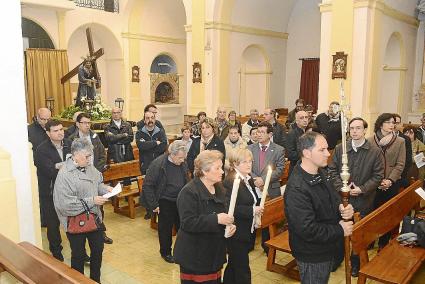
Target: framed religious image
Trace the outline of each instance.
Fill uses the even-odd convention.
[[[199,62],[195,62],[193,65],[193,80],[192,78],[193,83],[202,83],[202,73],[201,64]]]
[[[343,52],[336,52],[336,54],[331,56],[333,56],[332,73],[332,79],[339,78],[341,78],[346,79],[347,75],[347,59],[348,55]]]
[[[132,75],[132,82],[139,82],[139,76],[140,72],[139,71],[139,67],[137,66],[133,66],[132,69],[131,73]]]

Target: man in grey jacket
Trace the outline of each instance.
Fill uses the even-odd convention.
[[[347,149],[348,163],[350,175],[349,185],[350,189],[350,202],[356,212],[360,212],[361,217],[365,217],[368,214],[373,211],[374,205],[374,201],[376,190],[384,176],[384,161],[379,148],[374,145],[365,139],[365,135],[367,130],[368,125],[366,121],[359,117],[355,117],[349,123],[349,130],[351,139],[347,140]],[[342,144],[336,146],[333,158],[328,168],[332,178],[335,188],[339,191],[342,187],[342,181],[340,176],[342,165]],[[360,263],[357,255],[351,256],[352,268],[352,276],[357,277]]]
[[[91,252],[90,257],[90,278],[100,283],[100,270],[104,245],[102,230],[85,233],[75,234],[68,233],[68,217],[78,215],[84,212],[83,200],[86,203],[92,213],[96,214],[101,221],[102,219],[100,208],[108,199],[101,196],[112,190],[112,188],[103,184],[103,178],[101,173],[95,168],[91,162],[91,158],[93,154],[92,146],[87,139],[81,138],[73,141],[71,148],[71,158],[67,159],[58,174],[55,183],[53,194],[54,205],[60,221],[67,235],[71,249],[71,267],[84,274],[84,261],[86,256],[85,247],[86,239],[88,240]]]

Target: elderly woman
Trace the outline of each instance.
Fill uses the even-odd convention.
[[[235,111],[233,110],[231,110],[228,115],[228,121],[231,127],[232,126],[236,126],[238,127],[238,131],[242,136],[242,127],[241,122],[237,120],[237,116]]]
[[[234,218],[226,213],[225,191],[220,182],[223,174],[222,165],[222,160],[223,156],[219,151],[213,150],[205,150],[199,154],[194,163],[195,167],[195,177],[181,191],[177,199],[177,206],[180,219],[180,228],[178,232],[174,250],[174,254],[175,262],[180,265],[180,269],[181,283],[221,283],[221,270],[226,260],[226,248],[224,234],[226,225],[230,225],[230,237],[234,234],[237,226],[233,225]]]
[[[384,159],[384,163],[385,167],[384,172],[384,178],[381,182],[377,190],[374,202],[375,209],[377,208],[395,196],[396,196],[400,187],[400,183],[401,175],[404,169],[406,156],[405,140],[394,133],[395,123],[395,118],[393,114],[389,113],[382,113],[377,119],[375,123],[374,130],[375,134],[368,139],[370,143],[377,146],[381,149],[381,153]],[[386,234],[380,238],[378,244],[380,249],[388,243],[390,238],[390,234]]]
[[[223,155],[223,162],[224,164],[225,152],[225,147],[223,142],[216,134],[217,125],[213,120],[209,118],[205,118],[201,125],[201,136],[194,139],[190,148],[187,156],[187,160],[188,166],[190,171],[193,172],[194,168],[194,161],[197,156],[201,152],[205,150],[216,150],[220,151]]]
[[[90,162],[93,154],[92,145],[85,139],[75,139],[71,146],[71,153],[72,157],[67,159],[57,175],[53,193],[54,203],[57,214],[69,241],[71,249],[71,267],[84,274],[85,244],[87,239],[91,250],[90,261],[90,278],[100,283],[100,271],[102,260],[102,256],[104,245],[102,230],[96,230],[91,232],[85,233],[72,234],[68,232],[68,217],[76,216],[86,211],[83,202],[87,205],[91,212],[95,214],[101,222],[102,216],[99,206],[104,204],[108,200],[101,196],[113,189],[102,183],[102,175]]]
[[[237,149],[229,154],[230,171],[224,180],[223,184],[226,189],[226,200],[230,202],[233,184],[236,174],[242,179],[240,183],[234,212],[235,224],[238,228],[234,236],[228,239],[228,262],[224,274],[224,283],[230,283],[251,284],[251,273],[249,265],[249,259],[248,254],[250,250],[254,245],[255,237],[254,219],[255,215],[262,215],[263,209],[259,206],[260,200],[255,190],[255,186],[251,175],[253,156],[251,151],[247,149]]]

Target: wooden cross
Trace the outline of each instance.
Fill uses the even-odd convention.
[[[97,80],[96,84],[96,88],[100,88],[101,84],[100,75],[97,67],[96,60],[104,54],[104,49],[102,48],[98,49],[95,53],[94,50],[93,42],[92,38],[91,29],[87,27],[86,32],[86,33],[89,51],[89,56],[93,58],[92,65],[93,70],[95,73],[95,79]],[[63,84],[74,76],[78,74],[79,68],[82,63],[83,65],[83,62],[79,64],[73,69],[61,78],[61,84]]]

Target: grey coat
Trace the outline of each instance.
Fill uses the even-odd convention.
[[[277,197],[281,195],[280,186],[280,178],[283,172],[285,164],[284,153],[284,148],[277,144],[272,142],[271,141],[268,150],[267,148],[264,166],[261,170],[259,167],[259,156],[260,148],[259,143],[252,144],[247,147],[252,152],[253,156],[252,176],[255,180],[255,177],[261,177],[265,181],[269,165],[273,166],[272,167],[272,173],[268,193],[271,198]]]
[[[88,205],[91,211],[102,219],[102,215],[99,206],[94,204],[94,197],[107,193],[107,186],[102,183],[103,179],[102,175],[94,166],[90,165],[86,167],[86,172],[81,172],[77,167],[73,160],[69,157],[59,172],[56,179],[53,194],[53,200],[57,214],[65,232],[67,231],[67,216],[76,216],[85,211],[80,199],[83,199]]]
[[[363,218],[365,216],[373,210],[373,203],[377,188],[384,177],[384,160],[380,149],[366,140],[364,144],[355,151],[352,146],[352,141],[351,139],[347,141],[347,152],[350,177],[349,183],[353,182],[357,186],[361,189],[362,193],[357,196],[349,196],[350,204],[352,204],[356,212],[360,212]],[[338,144],[335,149],[332,159],[328,167],[329,172],[331,176],[334,187],[339,191],[341,190],[343,184],[340,175],[342,164],[342,145]]]

